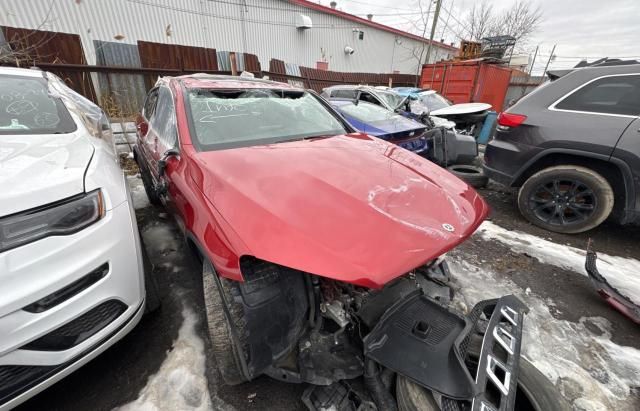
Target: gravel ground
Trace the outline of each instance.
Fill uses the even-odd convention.
[[[204,326],[200,268],[186,249],[176,226],[169,216],[137,199],[144,207],[137,210],[139,224],[162,294],[162,309],[146,318],[124,339],[92,362],[22,406],[19,410],[109,410],[120,407],[131,410],[178,409],[305,410],[300,398],[305,386],[281,383],[266,377],[235,387],[222,386],[211,356]],[[539,309],[532,316],[527,338],[539,340],[526,354],[550,377],[575,408],[584,410],[613,409],[627,410],[640,409],[640,364],[628,365],[621,356],[618,362],[613,353],[633,359],[640,348],[640,329],[608,306],[593,291],[586,276],[579,274],[581,267],[571,270],[540,261],[533,255],[516,251],[507,242],[487,240],[477,234],[450,254],[462,297],[459,304],[470,304],[485,292],[514,292]],[[491,221],[505,229],[532,234],[562,246],[584,247],[588,238],[593,238],[598,251],[613,255],[640,260],[640,229],[606,224],[587,234],[568,236],[549,233],[527,223],[519,215],[514,205],[514,195],[500,186],[492,185],[480,192],[492,206]],[[606,355],[592,350],[594,345],[610,348]],[[551,352],[546,360],[540,355],[548,341]],[[139,179],[130,178],[134,193],[140,190]],[[602,362],[593,369],[588,368],[593,355]],[[566,353],[562,352],[563,344],[572,349]],[[554,340],[559,332],[565,339]],[[540,322],[558,325],[550,328]],[[609,368],[615,362],[624,366]],[[554,358],[553,347],[559,350]]]

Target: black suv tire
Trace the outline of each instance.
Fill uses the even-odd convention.
[[[532,223],[547,230],[560,233],[570,234],[583,232],[594,228],[603,222],[611,213],[614,203],[614,195],[611,185],[602,175],[586,167],[570,165],[561,165],[547,168],[537,172],[527,179],[518,192],[518,206],[523,216]]]

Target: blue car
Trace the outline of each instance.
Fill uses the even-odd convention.
[[[425,151],[427,148],[427,142],[424,136],[426,129],[425,125],[416,121],[409,119],[388,110],[380,106],[362,101],[354,102],[353,100],[339,99],[331,99],[330,102],[335,109],[342,114],[353,127],[362,132],[388,141],[396,144],[408,150],[418,153]]]

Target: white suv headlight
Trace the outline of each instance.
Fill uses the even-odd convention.
[[[101,219],[105,213],[104,202],[102,192],[98,190],[25,212],[16,214],[0,219],[0,253],[49,236],[72,234],[81,230]]]

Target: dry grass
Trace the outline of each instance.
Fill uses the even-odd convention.
[[[118,104],[115,97],[112,93],[106,93],[101,93],[99,105],[109,118],[113,119],[116,118],[122,119],[125,121],[132,121],[136,116],[139,111],[139,108],[131,107],[123,107]]]
[[[124,171],[125,175],[135,175],[139,173],[139,170],[138,166],[134,160],[134,159],[129,157],[129,154],[125,153],[120,155],[120,163],[121,167]]]

